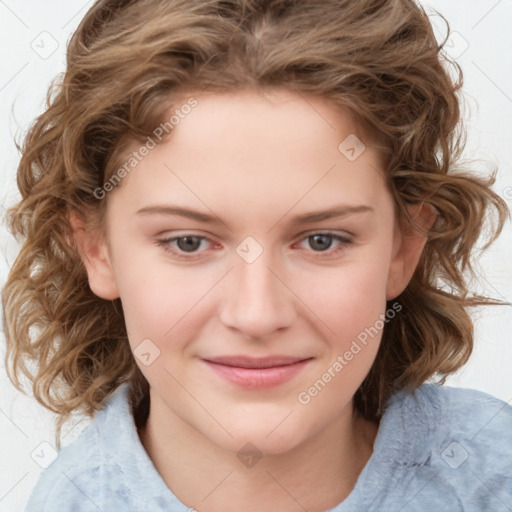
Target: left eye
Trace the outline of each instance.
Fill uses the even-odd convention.
[[[326,251],[331,247],[333,242],[334,236],[330,234],[316,234],[312,235],[309,235],[306,239],[311,247],[316,251],[314,252],[321,251]]]
[[[340,246],[346,245],[351,243],[350,239],[331,233],[315,233],[309,235],[303,239],[302,243],[307,242],[314,252],[326,252],[332,247],[334,239],[338,241],[338,245],[333,252],[339,250]]]

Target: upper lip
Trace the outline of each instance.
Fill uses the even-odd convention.
[[[251,357],[240,355],[233,355],[231,356],[224,356],[203,358],[205,361],[233,367],[261,369],[282,366],[291,365],[310,358],[286,356],[287,355],[280,355],[258,358]]]

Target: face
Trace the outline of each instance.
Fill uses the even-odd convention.
[[[264,453],[286,452],[350,414],[352,397],[370,369],[379,345],[387,301],[397,296],[405,286],[422,247],[406,253],[394,223],[394,202],[384,183],[379,155],[345,112],[318,98],[304,99],[290,92],[275,90],[268,94],[246,91],[235,94],[196,95],[197,105],[178,123],[168,141],[151,150],[107,198],[106,230],[108,242],[87,265],[92,290],[106,298],[121,297],[129,338],[137,363],[151,386],[151,413],[169,425],[178,425],[203,436],[218,446],[235,452],[249,440]]]

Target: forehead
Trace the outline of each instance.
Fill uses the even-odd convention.
[[[183,95],[167,113],[164,118],[170,119],[175,109],[180,110],[180,105],[184,105],[193,97],[198,105],[186,114],[170,135],[184,148],[194,140],[198,141],[214,155],[221,151],[224,155],[231,150],[233,154],[239,155],[245,150],[249,150],[253,155],[258,147],[263,146],[269,150],[273,149],[292,158],[294,154],[303,157],[312,149],[316,153],[319,148],[326,149],[330,145],[337,149],[341,137],[351,134],[357,135],[359,139],[369,139],[368,135],[362,131],[354,116],[348,109],[336,104],[328,99],[296,93],[284,88],[277,88],[266,90],[256,90],[248,89],[223,94],[203,93]]]
[[[304,210],[315,208],[325,201],[346,203],[375,201],[385,187],[379,153],[358,126],[348,111],[324,99],[303,96],[284,89],[264,92],[242,91],[234,93],[185,95],[164,114],[163,120],[174,118],[174,125],[168,138],[149,152],[122,183],[122,195],[129,195],[134,206],[144,207],[147,201],[164,202],[171,197],[193,202],[197,206],[212,204],[226,206],[226,202],[246,208],[258,202],[260,209],[268,206],[288,208],[299,201]],[[180,110],[179,104],[185,105],[192,96],[196,103],[194,107]]]

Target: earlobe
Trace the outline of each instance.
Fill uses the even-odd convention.
[[[386,300],[391,300],[395,298],[403,292],[410,281],[419,262],[424,248],[428,238],[428,232],[436,220],[437,216],[435,209],[431,205],[425,204],[418,205],[409,205],[408,210],[410,215],[414,221],[414,224],[410,224],[403,233],[398,226],[396,227],[393,251],[393,257],[390,265],[386,290]]]
[[[108,300],[119,298],[119,294],[115,280],[110,257],[106,241],[104,235],[94,230],[86,229],[84,221],[74,212],[69,214],[69,220],[72,227],[74,241],[87,272],[89,285],[94,294],[101,298]]]

